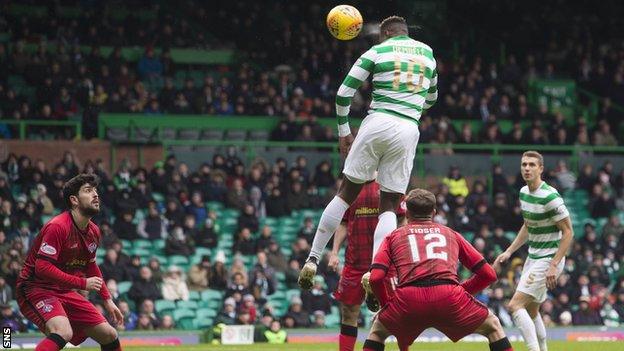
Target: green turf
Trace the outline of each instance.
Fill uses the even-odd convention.
[[[173,346],[154,347],[132,346],[124,347],[124,350],[129,351],[211,351],[221,350],[230,351],[270,351],[338,351],[338,344],[324,343],[318,344],[290,344],[278,345],[258,344],[243,346],[209,345],[205,344],[171,347]],[[548,343],[549,345],[549,351],[585,351],[589,350],[600,351],[620,351],[624,349],[622,342],[570,342],[552,341]],[[487,344],[482,342],[462,342],[455,344],[448,342],[444,343],[416,343],[410,347],[410,350],[417,351],[435,351],[458,350],[465,351],[485,351],[489,350]],[[513,343],[514,351],[525,351],[526,347],[521,343]],[[392,351],[398,350],[397,345],[391,343],[386,346],[385,350]],[[86,348],[85,350],[99,351],[99,348]],[[357,351],[362,349],[361,342],[356,348]]]

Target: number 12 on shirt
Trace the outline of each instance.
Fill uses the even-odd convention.
[[[423,239],[426,241],[425,251],[426,253],[426,259],[441,259],[447,261],[448,259],[448,253],[441,250],[438,252],[435,251],[436,248],[445,248],[447,244],[446,238],[444,235],[436,233],[431,233],[424,235]],[[421,260],[419,251],[418,246],[418,242],[417,238],[415,234],[411,234],[407,235],[409,243],[413,262],[418,262]]]

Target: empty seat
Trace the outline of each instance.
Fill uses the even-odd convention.
[[[202,140],[222,140],[223,138],[223,130],[211,129],[207,129],[203,131],[202,136]]]
[[[200,131],[197,129],[181,129],[178,134],[178,139],[183,140],[195,140],[199,139]]]
[[[174,128],[170,128],[166,127],[161,129],[160,139],[165,140],[172,140],[176,139],[176,129]]]
[[[268,140],[269,136],[269,132],[265,130],[254,130],[249,133],[249,139],[253,141],[264,141]]]
[[[123,128],[108,128],[106,132],[106,136],[108,140],[115,141],[127,141],[128,139],[128,133],[127,129]]]
[[[155,131],[151,128],[145,127],[141,128],[136,128],[134,131],[133,141],[140,142],[145,142],[150,141],[154,132]]]
[[[247,134],[248,133],[244,130],[232,129],[233,130],[228,130],[226,134],[226,139],[230,141],[241,141],[246,140]]]

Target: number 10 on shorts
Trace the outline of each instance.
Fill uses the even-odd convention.
[[[3,327],[3,348],[11,348],[11,332],[12,332],[10,327]]]

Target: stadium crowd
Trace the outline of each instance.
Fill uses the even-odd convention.
[[[332,39],[313,16],[302,16],[303,13],[320,13],[322,8],[311,3],[307,12],[295,4],[281,8],[276,4],[265,8],[255,4],[238,11],[246,2],[225,4],[222,12],[207,11],[206,4],[198,4],[189,13],[188,22],[201,23],[204,18],[215,22],[214,33],[219,37],[249,44],[242,49],[245,59],[230,67],[206,67],[200,70],[173,63],[169,48],[182,47],[198,38],[186,21],[181,21],[169,38],[161,32],[168,32],[173,26],[160,9],[154,10],[165,17],[159,23],[161,31],[151,30],[155,23],[144,23],[131,16],[117,24],[106,18],[65,22],[51,17],[46,25],[37,25],[32,21],[0,14],[1,31],[12,32],[11,41],[0,43],[0,119],[15,120],[33,119],[46,120],[82,119],[86,139],[97,136],[97,119],[100,112],[127,112],[160,115],[166,113],[190,114],[283,116],[287,121],[332,117],[336,90],[345,73],[370,43],[364,38],[344,44]],[[490,59],[477,54],[451,57],[450,50],[436,49],[440,77],[440,100],[423,123],[433,127],[423,134],[423,141],[438,143],[493,143],[571,145],[617,145],[622,143],[621,112],[616,106],[624,106],[624,64],[621,44],[612,41],[594,42],[590,31],[585,38],[565,37],[564,45],[554,39],[544,42],[544,50],[537,53],[530,51],[507,55],[504,61]],[[527,82],[534,78],[552,79],[566,76],[575,78],[578,84],[602,97],[595,123],[582,118],[568,118],[543,106],[529,106]],[[353,100],[352,117],[363,117],[370,101],[371,84],[365,83]],[[138,62],[127,62],[122,55],[122,45],[138,44],[146,48]],[[270,26],[264,13],[272,9],[293,20]],[[449,120],[485,121],[485,127],[476,131],[467,122],[460,130],[450,127]],[[237,37],[235,33],[246,33],[239,28],[254,28],[255,34],[275,41],[250,41]],[[70,138],[71,134],[61,129],[57,131],[41,130],[34,134],[46,138]],[[513,121],[513,129],[505,134],[500,131],[500,121]],[[116,45],[109,57],[101,54],[100,45]],[[5,137],[16,136],[16,130],[4,125],[0,130]],[[323,132],[302,138],[323,141],[328,139]],[[247,13],[246,18],[225,18],[225,13]],[[90,53],[80,52],[77,45],[89,45]],[[25,50],[26,42],[38,46],[34,51]],[[34,91],[25,95],[23,86],[33,87]],[[165,48],[159,55],[154,52],[155,47]],[[160,33],[152,38],[145,37],[146,33]]]
[[[0,177],[0,252],[2,256],[0,287],[3,323],[26,331],[24,320],[12,306],[14,284],[27,250],[43,221],[63,208],[60,192],[63,182],[79,172],[96,173],[101,179],[102,212],[96,218],[103,236],[100,250],[105,252],[100,266],[109,288],[126,316],[126,329],[172,328],[176,325],[170,313],[158,315],[155,306],[159,300],[188,301],[191,293],[209,289],[223,292],[222,309],[214,318],[214,324],[245,324],[262,323],[267,329],[275,319],[285,327],[325,327],[325,317],[333,314],[331,293],[340,279],[337,272],[327,270],[325,260],[312,291],[289,296],[289,307],[281,314],[272,306],[271,297],[278,289],[295,289],[299,269],[307,256],[315,230],[313,219],[305,217],[296,236],[289,244],[276,239],[265,219],[288,216],[291,211],[320,208],[334,192],[340,181],[331,174],[328,162],[322,162],[312,170],[303,156],[291,165],[280,159],[273,164],[258,162],[247,168],[233,153],[228,157],[219,155],[195,171],[172,156],[148,170],[123,162],[114,174],[108,175],[100,160],[81,163],[68,151],[61,161],[54,163],[11,155],[3,162]],[[560,161],[557,169],[547,171],[547,180],[565,193],[570,191],[588,194],[586,209],[596,221],[587,221],[566,260],[566,269],[541,312],[548,325],[617,325],[624,322],[624,279],[622,263],[624,248],[624,226],[615,208],[623,209],[624,174],[612,174],[612,163],[596,171],[587,166],[577,179]],[[455,166],[436,188],[438,213],[434,220],[447,224],[465,235],[491,262],[500,250],[506,248],[522,221],[514,185],[502,175],[499,165],[493,169],[494,198],[490,197],[484,182],[478,179],[468,181]],[[499,276],[499,281],[477,297],[497,313],[505,325],[512,325],[506,305],[518,280],[525,253],[519,253]],[[164,241],[163,254],[190,256],[202,248],[209,249],[199,262],[184,269],[174,264],[164,267],[156,256],[132,254],[124,244],[142,239]],[[237,213],[235,224],[227,229],[219,217],[220,211],[212,209],[206,203],[219,203]],[[119,293],[118,283],[133,282],[127,292]],[[217,243],[229,239],[233,245],[225,249]],[[285,278],[278,283],[278,274]]]

